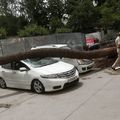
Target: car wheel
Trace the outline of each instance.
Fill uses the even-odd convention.
[[[6,85],[5,81],[1,78],[0,79],[0,87],[4,89],[5,87],[6,89]]]
[[[44,87],[42,83],[38,80],[34,80],[32,83],[32,90],[37,93],[40,94],[44,92]]]

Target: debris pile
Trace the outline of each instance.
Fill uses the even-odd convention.
[[[103,69],[107,67],[111,67],[114,62],[116,59],[117,58],[111,58],[105,57],[103,58],[98,58],[94,60],[95,62],[94,68],[95,66],[95,68],[99,68]]]

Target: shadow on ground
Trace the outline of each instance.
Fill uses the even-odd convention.
[[[5,98],[6,98],[18,95],[22,94],[26,92],[31,93],[29,94],[33,94],[33,92],[29,90],[20,89],[12,88],[5,88],[8,90],[12,90],[14,92],[10,93],[7,93],[6,91],[5,95],[0,95],[0,99]]]
[[[23,91],[15,91],[15,92],[3,95],[1,96],[0,94],[0,99],[9,97],[17,95],[24,93]]]
[[[110,68],[106,69],[105,68],[104,72],[109,74],[110,75],[120,75],[120,69],[119,69],[115,71]]]
[[[50,92],[46,92],[41,95],[55,95],[64,94],[68,92],[71,92],[79,88],[80,87],[82,87],[83,83],[81,82],[79,82],[73,85],[69,86],[68,87],[58,91]],[[19,95],[24,93],[28,93],[32,95],[35,94],[36,94],[38,93],[33,92],[30,90],[19,89],[13,88],[5,88],[13,91],[15,91],[13,93],[9,93],[4,95],[0,95],[0,99],[14,96]],[[40,94],[38,94],[38,95],[39,95]]]
[[[79,82],[73,85],[58,91],[51,92],[47,92],[43,95],[54,95],[65,94],[69,92],[72,92],[83,86],[83,83],[81,82]]]

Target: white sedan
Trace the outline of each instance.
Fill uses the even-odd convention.
[[[45,58],[43,59],[38,58],[34,59],[28,59],[17,62],[14,62],[1,66],[0,71],[0,87],[3,88],[9,87],[14,88],[31,89],[37,93],[42,93],[45,91],[54,91],[62,89],[68,85],[75,83],[77,83],[79,80],[79,74],[77,70],[73,65],[60,61],[55,60],[51,58]]]

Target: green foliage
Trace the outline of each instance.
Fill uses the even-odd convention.
[[[58,28],[57,30],[56,28],[56,33],[68,33],[72,32],[72,30],[68,28]]]
[[[50,22],[49,24],[50,26],[50,32],[53,33],[55,32],[57,28],[59,28],[63,27],[63,24],[61,20],[57,17],[53,17]]]
[[[100,10],[99,8],[102,17],[100,18],[100,22],[99,22],[102,27],[106,29],[111,29],[120,30],[120,1],[114,0],[109,0],[111,1],[106,1],[100,8]]]
[[[98,0],[99,2],[98,6],[93,6],[92,1],[93,0],[0,0],[0,27],[2,27],[6,29],[8,37],[9,36],[15,36],[18,32],[20,36],[32,36],[39,35],[48,34],[48,30],[45,28],[49,28],[49,32],[52,33],[58,32],[57,33],[69,32],[73,31],[74,32],[91,32],[95,31],[95,28],[113,29],[119,31],[120,31],[120,1],[118,0]],[[19,30],[24,28],[24,26],[26,26],[24,30]],[[64,27],[70,28],[70,30],[65,28]],[[33,25],[28,25],[28,24],[32,24]]]
[[[17,17],[9,15],[10,16],[0,16],[0,27],[2,27],[6,29],[8,36],[12,36],[17,34],[18,29],[20,29],[24,27],[27,23],[27,22],[24,17],[20,16],[22,17]]]
[[[47,7],[45,6],[47,6],[45,2],[43,1],[45,0],[23,0],[21,1],[20,2],[21,6],[20,13],[25,15],[29,21],[29,22],[35,24],[33,23],[37,23],[37,25],[44,26],[46,27],[48,23],[48,16],[47,18],[48,14]]]
[[[63,4],[62,0],[48,0],[48,5],[49,3],[48,9],[49,13],[51,13],[49,17],[50,18],[54,17],[58,17],[60,20],[62,18],[64,13],[65,13],[64,6],[64,2]]]
[[[71,28],[73,31],[78,32],[82,31],[83,32],[94,30],[95,27],[97,26],[99,18],[99,12],[93,5],[91,1],[92,0],[84,0],[86,1],[82,0],[73,0],[69,2],[68,3],[68,8],[67,6],[68,10],[67,11],[69,14],[68,24],[69,28]]]
[[[48,4],[49,4],[48,8],[49,16],[49,23],[50,31],[51,33],[55,33],[56,29],[59,28],[63,27],[64,26],[62,21],[63,17],[64,13],[65,15],[64,7],[64,3],[60,0],[48,0]]]
[[[46,28],[39,26],[38,26],[35,24],[30,24],[32,25],[25,26],[25,28],[24,29],[19,31],[18,34],[20,37],[27,37],[41,35],[45,35],[49,34],[48,30]]]
[[[5,29],[1,27],[0,30],[0,39],[3,39],[7,37],[7,33]]]

